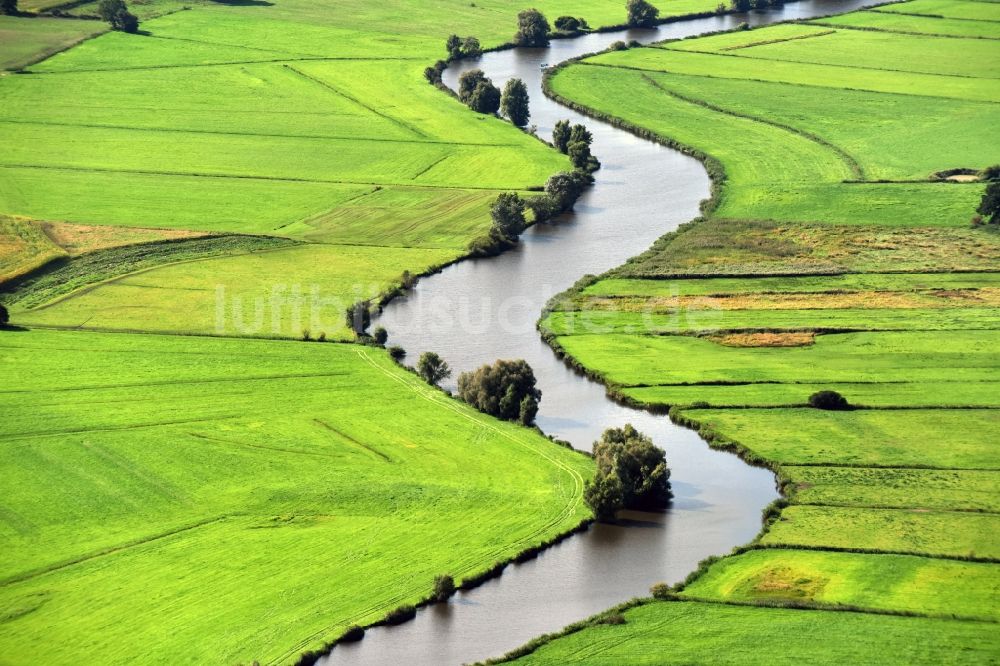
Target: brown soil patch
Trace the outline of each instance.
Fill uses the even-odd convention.
[[[147,242],[188,238],[205,237],[208,233],[182,230],[140,228],[75,224],[59,222],[38,222],[39,227],[54,243],[64,249],[73,257],[99,250]]]
[[[725,346],[736,347],[795,347],[808,346],[814,344],[816,334],[812,332],[793,332],[779,333],[765,332],[763,333],[739,333],[711,336],[708,339]]]
[[[979,180],[978,175],[970,174],[957,174],[946,177],[945,180],[957,182],[975,182]]]

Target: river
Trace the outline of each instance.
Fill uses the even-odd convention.
[[[420,609],[416,619],[400,626],[372,628],[361,643],[339,645],[320,664],[436,666],[466,663],[500,655],[541,634],[550,632],[636,596],[646,596],[652,583],[680,581],[708,555],[721,554],[752,539],[761,527],[761,510],[778,496],[771,472],[749,466],[733,455],[713,450],[692,431],[673,425],[668,418],[624,407],[606,398],[604,387],[574,372],[541,340],[534,326],[546,301],[588,273],[600,274],[648,248],[656,238],[698,215],[698,203],[709,195],[709,177],[697,160],[576,113],[544,97],[541,91],[542,63],[555,64],[578,55],[602,50],[616,40],[650,42],[732,28],[742,21],[755,25],[848,11],[864,5],[856,0],[807,0],[771,10],[665,24],[658,28],[589,35],[552,42],[548,48],[521,48],[486,54],[479,59],[455,63],[445,71],[445,83],[454,89],[462,72],[481,67],[499,88],[515,76],[526,82],[531,98],[531,121],[541,137],[549,137],[557,119],[585,123],[594,135],[592,150],[604,165],[573,212],[527,230],[516,248],[498,257],[464,261],[421,281],[411,293],[390,303],[375,323],[388,329],[391,343],[405,347],[411,363],[425,350],[440,352],[455,373],[443,386],[454,389],[454,376],[494,360],[523,358],[532,366],[543,393],[537,423],[543,431],[586,451],[605,428],[631,423],[666,450],[676,500],[664,513],[627,513],[619,525],[597,525],[547,550],[534,560],[509,566],[502,575],[473,590],[458,593],[449,602]]]

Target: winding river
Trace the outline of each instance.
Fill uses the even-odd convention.
[[[606,397],[604,388],[569,369],[540,338],[534,326],[545,303],[586,274],[604,272],[649,247],[656,238],[698,215],[698,203],[709,195],[709,180],[701,164],[691,158],[578,114],[544,97],[541,91],[541,66],[603,49],[616,40],[649,42],[731,28],[743,20],[753,25],[843,12],[862,7],[863,0],[804,0],[779,9],[666,24],[656,29],[597,34],[553,42],[549,48],[523,48],[486,54],[479,60],[458,62],[445,71],[445,82],[454,89],[462,72],[480,67],[499,87],[515,76],[527,83],[531,97],[531,121],[541,136],[549,136],[557,119],[585,123],[594,135],[593,151],[603,164],[593,187],[578,201],[574,212],[528,230],[516,248],[498,257],[465,261],[421,281],[411,293],[390,303],[377,322],[390,332],[390,343],[403,345],[412,361],[424,350],[438,351],[451,365],[454,375],[500,358],[524,358],[534,368],[543,396],[537,421],[542,430],[587,451],[604,428],[631,423],[665,449],[673,474],[674,502],[666,513],[628,513],[620,525],[597,525],[543,552],[537,559],[508,567],[500,578],[419,611],[416,620],[397,626],[371,629],[360,643],[339,645],[320,663],[362,665],[438,665],[467,663],[502,654],[543,633],[550,632],[633,597],[647,595],[651,583],[680,581],[704,558],[750,541],[760,529],[762,509],[778,496],[771,472],[749,466],[733,455],[710,449],[694,432],[671,424],[668,418],[620,406]]]

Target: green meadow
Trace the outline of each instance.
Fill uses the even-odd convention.
[[[997,3],[950,0],[914,0],[831,18],[721,34],[602,54],[560,70],[548,79],[551,92],[695,151],[708,162],[717,187],[704,217],[660,238],[647,253],[554,299],[540,324],[550,341],[620,397],[662,411],[720,445],[774,469],[785,498],[767,512],[763,533],[739,553],[706,564],[692,579],[672,589],[672,601],[644,601],[618,618],[597,617],[528,646],[517,663],[989,663],[996,655],[999,476],[995,434],[1000,423],[999,357],[993,352],[1000,323],[995,297],[998,251],[995,232],[968,224],[984,187],[981,182],[941,182],[935,174],[952,169],[977,170],[1000,160]],[[809,396],[820,390],[837,390],[855,409],[830,411],[809,407]]]
[[[531,431],[485,417],[398,368],[383,351],[358,346],[295,342],[33,331],[0,336],[0,354],[8,371],[0,404],[0,468],[6,481],[0,528],[6,551],[0,567],[0,641],[6,661],[31,661],[42,644],[52,663],[76,662],[83,644],[92,662],[119,663],[150,660],[284,663],[339,636],[348,625],[375,622],[391,609],[429,596],[435,574],[449,573],[460,580],[573,527],[588,515],[579,495],[591,463]]]

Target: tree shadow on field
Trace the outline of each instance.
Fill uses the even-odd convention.
[[[267,0],[213,0],[211,1],[217,4],[221,4],[231,6],[273,6],[274,3]]]

